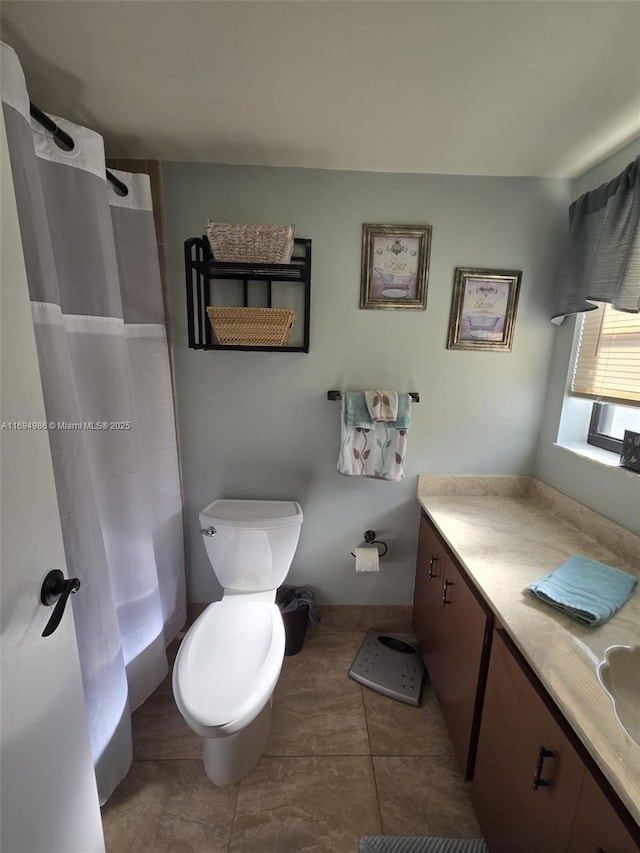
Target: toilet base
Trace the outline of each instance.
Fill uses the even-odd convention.
[[[263,709],[251,723],[239,732],[225,737],[203,739],[203,761],[206,774],[211,781],[220,786],[235,784],[248,775],[258,762],[265,749],[271,726],[271,710],[272,700],[270,699]]]

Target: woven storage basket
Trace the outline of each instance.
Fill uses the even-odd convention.
[[[207,235],[215,261],[227,262],[268,263],[290,263],[294,245],[294,225],[283,226],[263,225],[239,225],[218,223],[208,220]]]
[[[295,318],[294,312],[286,309],[254,308],[245,307],[207,307],[207,313],[218,342],[223,345],[276,346],[286,346]]]

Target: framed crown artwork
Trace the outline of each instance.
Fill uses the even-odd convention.
[[[511,351],[522,271],[467,268],[455,268],[454,285],[447,348],[452,349]]]
[[[397,225],[363,224],[360,309],[426,310],[431,237],[431,225]]]

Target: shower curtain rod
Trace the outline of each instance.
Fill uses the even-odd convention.
[[[71,151],[75,146],[73,138],[58,126],[50,117],[31,102],[30,103],[30,114],[35,120],[53,134],[55,138]],[[113,175],[107,168],[106,170],[106,177],[123,196],[127,196],[129,191],[127,186]]]

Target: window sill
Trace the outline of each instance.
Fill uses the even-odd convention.
[[[566,442],[560,443],[558,442],[553,445],[590,461],[609,467],[617,468],[626,474],[638,476],[634,472],[621,467],[619,463],[620,459],[619,454],[591,445],[585,442]]]

